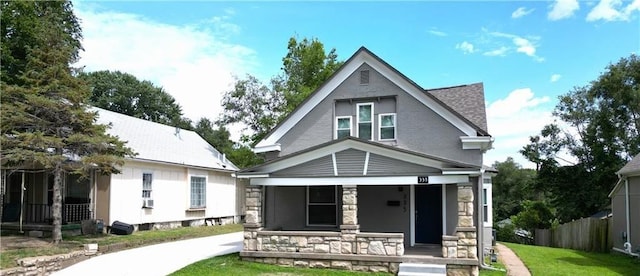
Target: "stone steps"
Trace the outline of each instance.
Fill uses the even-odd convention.
[[[446,265],[428,264],[406,263],[401,263],[399,266],[398,276],[447,276]]]

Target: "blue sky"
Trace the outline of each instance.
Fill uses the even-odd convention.
[[[488,152],[484,164],[503,161],[510,155],[524,166],[531,167],[517,152],[526,143],[528,136],[537,134],[542,126],[552,121],[551,112],[557,101],[557,96],[566,93],[576,86],[582,86],[597,78],[607,65],[631,54],[640,52],[640,0],[629,1],[609,0],[588,1],[562,0],[526,2],[507,1],[399,2],[232,2],[138,1],[74,2],[76,14],[82,21],[85,49],[79,63],[89,71],[102,70],[120,70],[154,82],[173,95],[182,106],[186,115],[195,121],[201,117],[216,118],[221,111],[220,99],[235,77],[251,74],[265,80],[278,73],[290,36],[317,38],[328,48],[335,48],[340,59],[348,59],[361,45],[366,47],[424,88],[433,88],[479,82],[484,82],[488,114],[489,132],[496,138],[495,149]]]

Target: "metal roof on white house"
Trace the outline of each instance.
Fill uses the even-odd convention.
[[[123,141],[127,141],[126,145],[138,154],[131,159],[143,161],[167,163],[179,165],[221,170],[236,171],[237,167],[195,132],[149,121],[114,112],[92,106],[90,110],[98,112],[97,123],[111,125],[107,132]]]

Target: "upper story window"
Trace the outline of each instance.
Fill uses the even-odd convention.
[[[339,116],[337,117],[336,118],[336,133],[335,138],[338,139],[349,136],[352,136],[352,129],[351,116]]]
[[[379,140],[395,140],[396,136],[396,113],[388,113],[386,114],[379,114]]]
[[[142,182],[142,198],[151,198],[152,186],[152,178],[153,178],[151,173],[143,173]]]
[[[361,103],[357,105],[357,136],[362,139],[373,140],[373,103]]]

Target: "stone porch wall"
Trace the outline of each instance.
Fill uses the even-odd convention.
[[[257,231],[256,236],[256,251],[275,252],[323,253],[338,254],[351,254],[366,255],[389,256],[402,256],[404,253],[404,238],[402,233],[357,233],[353,236],[348,234],[344,235],[340,232],[298,231]]]
[[[310,259],[304,259],[284,257],[268,257],[262,258],[244,257],[243,260],[268,264],[310,268],[327,268],[366,272],[376,272],[397,273],[399,269],[399,262],[377,261],[367,261],[345,260]]]

